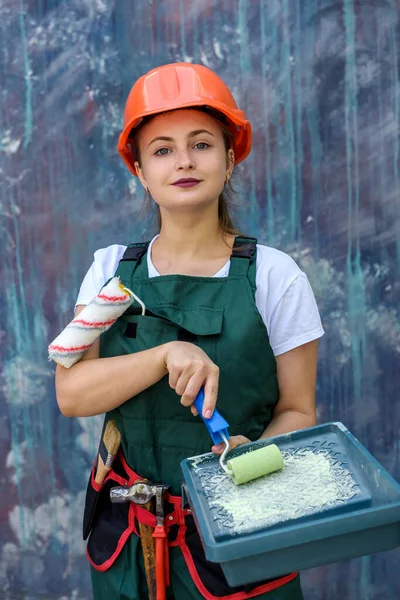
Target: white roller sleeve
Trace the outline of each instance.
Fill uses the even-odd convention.
[[[113,277],[94,299],[73,319],[48,347],[49,358],[68,369],[79,360],[84,353],[102,333],[108,330],[136,299],[142,307],[142,313],[145,309],[143,303],[128,289],[121,284],[118,277]]]

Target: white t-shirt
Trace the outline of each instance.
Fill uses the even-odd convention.
[[[276,249],[258,244],[256,266],[256,305],[266,326],[271,346],[276,356],[321,337],[324,333],[314,295],[306,275],[288,255]],[[126,249],[124,245],[113,245],[97,250],[94,254],[94,260],[82,283],[77,300],[75,305],[87,305],[98,293],[107,280],[113,276]],[[149,277],[161,276],[152,263],[151,254],[152,245],[158,236],[151,241],[147,254],[147,260]],[[225,264],[213,277],[225,277],[229,274],[230,260]]]

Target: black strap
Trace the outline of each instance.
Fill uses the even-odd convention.
[[[256,262],[254,259],[256,252],[257,239],[248,237],[237,237],[232,250],[231,259],[231,263],[229,271],[229,277],[247,277],[254,292],[256,288]]]
[[[241,258],[252,259],[256,251],[257,239],[248,237],[236,237],[235,240],[232,251],[232,258]]]
[[[141,259],[146,253],[150,242],[145,242],[139,243],[130,244],[126,249],[123,256],[119,261],[140,261]]]
[[[256,251],[257,239],[248,237],[236,237],[235,240],[232,251],[232,257],[252,259]]]

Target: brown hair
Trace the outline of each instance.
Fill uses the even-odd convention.
[[[230,180],[225,186],[224,191],[219,195],[218,210],[218,216],[220,229],[224,234],[238,236],[242,235],[239,229],[234,226],[229,211],[229,206],[234,205],[234,196],[237,194],[232,185]],[[205,106],[203,107],[191,107],[191,110],[196,110],[208,114],[215,119],[221,130],[223,137],[227,154],[230,148],[234,149],[234,138],[229,127],[230,123],[223,114],[214,109]],[[139,145],[139,134],[142,128],[153,119],[156,115],[153,116],[145,117],[138,126],[131,130],[128,139],[128,145],[132,155],[133,161],[137,161],[141,167],[141,161]],[[158,225],[161,229],[161,216],[159,206],[158,209]],[[151,199],[150,195],[146,192],[146,198]],[[233,173],[238,170],[235,166]]]

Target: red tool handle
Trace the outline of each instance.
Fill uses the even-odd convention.
[[[170,579],[170,571],[169,554],[168,537],[167,535],[165,542],[165,575],[166,585],[168,588],[171,584]]]
[[[166,533],[163,525],[157,525],[153,533],[153,538],[155,538],[156,546],[156,600],[166,600],[166,544]]]

